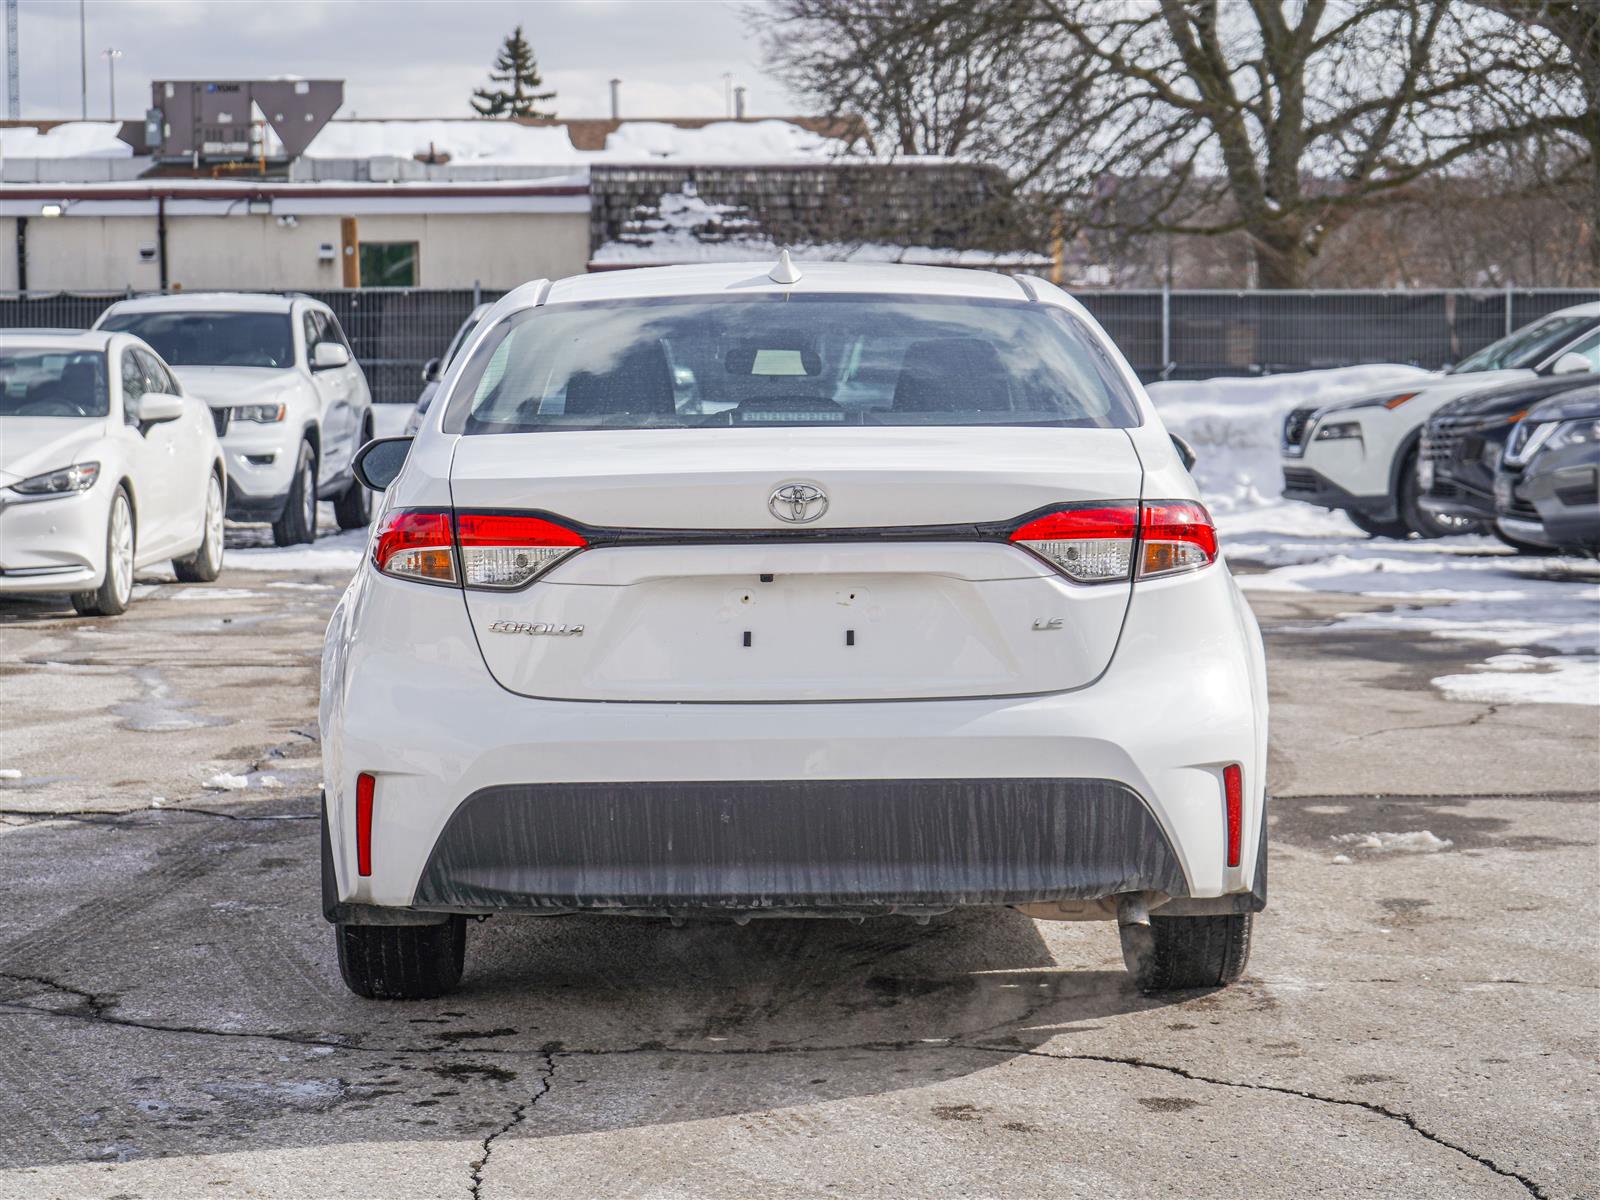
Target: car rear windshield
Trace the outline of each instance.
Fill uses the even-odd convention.
[[[1452,374],[1505,369],[1522,369],[1535,367],[1567,342],[1595,325],[1597,320],[1593,317],[1552,315],[1523,327],[1479,350],[1453,367]]]
[[[1046,304],[896,296],[701,297],[545,306],[515,315],[489,334],[456,385],[443,426],[446,432],[476,434],[632,428],[839,426],[973,426],[1130,427],[1140,424],[1138,408],[1105,351],[1071,313]]]
[[[30,348],[0,351],[0,417],[105,417],[110,413],[105,356],[101,351],[60,351]]]
[[[171,366],[222,366],[282,368],[293,366],[294,356],[290,318],[286,313],[222,311],[164,311],[115,313],[107,317],[100,328],[130,333],[143,339]]]

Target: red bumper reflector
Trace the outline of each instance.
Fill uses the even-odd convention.
[[[1242,771],[1238,764],[1230,764],[1223,769],[1226,829],[1226,861],[1228,868],[1239,867],[1241,860],[1242,826]]]
[[[356,812],[356,841],[358,876],[365,877],[371,876],[371,843],[373,804],[375,781],[373,774],[361,773],[357,777]]]

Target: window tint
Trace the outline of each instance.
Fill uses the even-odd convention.
[[[1072,314],[1050,305],[955,298],[807,295],[594,303],[540,307],[512,317],[482,343],[454,391],[444,427],[451,432],[494,433],[568,429],[691,427],[1011,425],[1125,427],[1139,424],[1138,409],[1102,348]]]
[[[106,417],[109,412],[109,394],[105,354],[99,351],[59,351],[31,347],[0,351],[0,417]]]
[[[173,394],[181,394],[178,386],[159,361],[152,355],[142,350],[134,350],[145,377],[146,391]]]
[[[141,397],[148,389],[146,374],[137,351],[129,347],[122,353],[121,376],[124,403]]]
[[[282,368],[293,365],[291,325],[287,314],[261,312],[177,311],[111,313],[99,328],[132,333],[155,349],[162,359],[173,366],[228,366]]]
[[[302,314],[302,331],[305,348],[305,354],[308,364],[312,359],[313,352],[315,347],[321,339],[321,329],[317,319],[318,314],[313,310],[305,310]]]

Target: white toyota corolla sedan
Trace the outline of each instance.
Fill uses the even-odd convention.
[[[1045,282],[962,270],[790,263],[633,270],[526,285],[502,298],[455,359],[417,437],[372,442],[359,457],[361,478],[384,492],[366,560],[338,605],[326,636],[321,702],[325,779],[323,893],[346,983],[364,997],[436,996],[460,981],[468,915],[594,913],[656,917],[933,916],[964,906],[1014,906],[1032,918],[1117,921],[1127,963],[1144,989],[1226,985],[1244,969],[1252,915],[1265,904],[1266,686],[1261,642],[1182,457],[1123,357],[1081,306]]]
[[[222,568],[225,473],[211,415],[205,403],[186,395],[158,354],[136,337],[97,331],[8,330],[0,333],[0,594],[69,593],[79,613],[114,616],[128,607],[136,570],[171,559],[179,581],[214,581]]]

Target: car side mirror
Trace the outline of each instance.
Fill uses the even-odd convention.
[[[1574,351],[1570,351],[1561,355],[1550,368],[1550,375],[1565,375],[1591,372],[1593,368],[1589,360],[1584,354]]]
[[[319,370],[341,367],[350,364],[351,356],[349,350],[341,343],[324,341],[316,344],[312,354],[312,369]]]
[[[373,491],[385,491],[398,476],[404,464],[414,438],[409,435],[376,439],[368,442],[357,451],[352,463],[353,474],[362,485]]]
[[[1197,461],[1197,455],[1191,444],[1184,438],[1176,434],[1170,434],[1171,441],[1186,469],[1192,471]]]
[[[177,420],[184,414],[184,398],[175,394],[147,392],[133,402],[135,418],[141,426]]]
[[[434,383],[439,381],[441,374],[442,360],[437,357],[427,360],[422,369],[421,378],[423,383]]]

